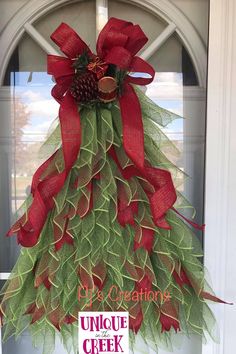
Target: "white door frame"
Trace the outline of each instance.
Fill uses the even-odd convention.
[[[236,174],[236,67],[236,20],[236,0],[210,0],[210,15],[208,89],[207,118],[206,162],[205,215],[206,228],[205,239],[205,264],[211,275],[212,282],[216,295],[228,301],[236,303]],[[222,305],[213,305],[213,309],[217,319],[220,335],[220,344],[209,342],[208,346],[203,346],[203,354],[230,354],[236,351],[236,306]]]

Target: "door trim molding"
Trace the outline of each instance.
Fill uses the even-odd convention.
[[[236,142],[235,138],[236,124],[235,114],[236,110],[235,98],[236,94],[236,48],[235,44],[236,32],[236,7],[235,0],[211,0],[210,15],[208,90],[207,119],[206,163],[205,214],[206,227],[205,240],[205,265],[210,272],[214,290],[218,296],[229,302],[235,301],[236,267],[235,263],[236,247],[236,220],[235,216],[236,184],[236,166],[235,162],[236,150]],[[231,353],[236,344],[235,330],[236,326],[236,306],[220,305],[212,307],[217,320],[220,336],[220,344],[210,341],[203,349],[202,354],[226,354]]]

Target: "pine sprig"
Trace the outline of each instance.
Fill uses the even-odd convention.
[[[74,67],[76,72],[82,72],[86,71],[86,69],[88,65],[91,61],[91,59],[87,50],[85,50],[82,54],[78,56],[76,60],[74,61],[73,66]]]

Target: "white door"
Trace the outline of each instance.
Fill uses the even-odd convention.
[[[119,17],[140,24],[150,40],[141,55],[152,64],[156,71],[155,81],[147,87],[147,95],[160,105],[186,118],[172,123],[164,130],[182,152],[182,156],[174,155],[175,151],[166,151],[176,164],[189,175],[188,179],[180,182],[180,189],[196,208],[198,222],[202,223],[204,208],[204,185],[206,82],[208,19],[209,0],[170,0],[143,1],[139,0],[126,1],[104,0],[91,1],[45,0],[16,1],[0,0],[2,39],[2,50],[0,56],[0,76],[1,80],[0,97],[1,110],[0,131],[0,164],[1,168],[0,187],[0,282],[4,283],[15,262],[19,251],[15,239],[7,239],[3,237],[10,225],[13,216],[28,194],[32,175],[44,156],[38,156],[39,148],[45,138],[48,128],[57,115],[58,105],[50,96],[50,91],[54,83],[46,73],[46,53],[57,53],[49,36],[62,21],[73,27],[91,47],[95,48],[96,35],[110,16]],[[40,350],[33,349],[28,334],[24,333],[16,343],[13,339],[0,345],[3,354],[40,353]],[[175,353],[200,354],[202,350],[202,343],[197,337],[185,341],[182,349]],[[65,353],[58,342],[55,353]],[[147,352],[147,348],[138,347],[134,353]]]

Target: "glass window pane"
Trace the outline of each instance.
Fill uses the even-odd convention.
[[[93,0],[88,0],[84,1],[79,1],[72,4],[68,3],[65,5],[60,7],[39,19],[34,25],[37,30],[49,41],[51,33],[63,22],[67,23],[76,31],[77,31],[83,40],[90,45],[91,49],[95,50],[96,34],[96,2]],[[54,43],[50,43],[58,50]]]

